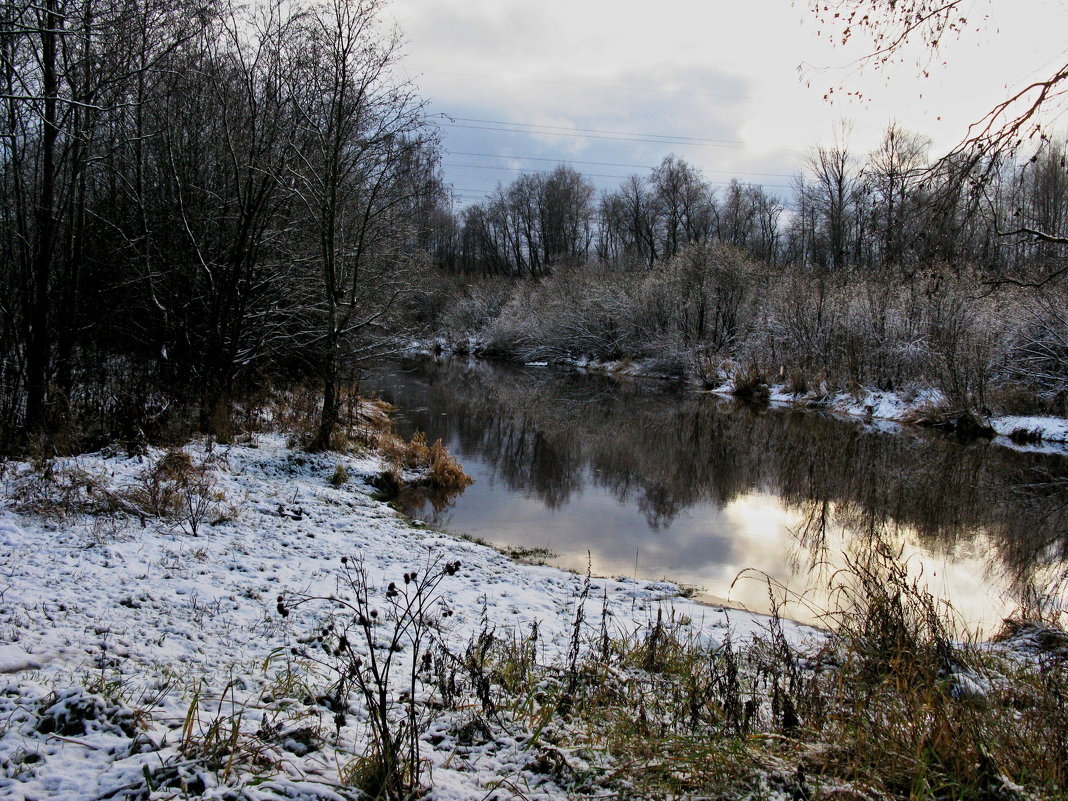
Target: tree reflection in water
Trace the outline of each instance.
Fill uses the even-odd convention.
[[[661,382],[622,380],[549,368],[516,368],[478,361],[414,359],[398,362],[390,372],[368,378],[364,385],[399,406],[402,434],[419,428],[432,440],[439,437],[481,483],[493,486],[470,489],[454,511],[437,509],[438,521],[461,527],[483,523],[488,540],[507,525],[508,514],[533,514],[529,502],[535,500],[564,539],[555,547],[600,553],[606,570],[615,570],[637,550],[656,552],[671,578],[708,578],[687,568],[738,550],[737,543],[715,542],[714,531],[729,539],[731,531],[715,529],[736,508],[776,499],[790,535],[771,547],[790,573],[817,574],[841,563],[842,550],[867,548],[875,539],[910,544],[939,559],[977,558],[1005,591],[1021,597],[1039,581],[1061,580],[1068,560],[1068,458],[1059,454],[1024,453],[984,442],[965,443],[913,429],[888,432],[864,422],[782,408],[755,410],[732,401]],[[645,532],[636,531],[603,502],[585,510],[594,489],[642,516]],[[533,518],[530,542],[510,543],[533,545],[544,524]],[[463,508],[468,495],[479,494],[471,503],[498,510]],[[418,501],[410,511],[425,515]],[[738,569],[763,565],[735,564]]]

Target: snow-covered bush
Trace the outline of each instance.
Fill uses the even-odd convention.
[[[1068,299],[1062,294],[1049,293],[1037,297],[1034,303],[1021,306],[1017,312],[1018,325],[1011,341],[1007,369],[1008,375],[1030,389],[1058,413],[1068,413]]]

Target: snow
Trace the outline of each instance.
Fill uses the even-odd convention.
[[[990,423],[999,435],[1008,436],[1015,432],[1020,431],[1036,434],[1041,440],[1046,441],[1068,443],[1068,419],[1048,416],[1013,416],[995,417]]]
[[[20,647],[10,644],[0,644],[0,673],[13,673],[21,671],[41,668],[47,659],[45,655],[32,656]]]
[[[828,393],[818,390],[802,394],[791,393],[783,383],[770,386],[770,402],[774,404],[795,406],[861,418],[881,430],[900,430],[899,426],[906,425],[926,409],[937,409],[947,404],[944,395],[935,388],[915,388],[902,392],[892,392],[866,388],[853,392]],[[994,440],[996,444],[1018,450],[1063,453],[1068,442],[1068,419],[1050,416],[998,415],[985,420],[997,435]],[[727,395],[733,394],[733,382],[729,381],[712,391],[716,394]],[[1021,431],[1032,436],[1034,441],[1014,442],[1009,436]]]
[[[500,632],[525,632],[537,621],[545,661],[566,653],[584,577],[549,567],[520,564],[487,547],[417,525],[371,497],[368,480],[383,469],[375,455],[308,454],[289,450],[282,436],[263,436],[244,446],[187,446],[195,462],[210,465],[217,510],[195,537],[177,521],[55,509],[41,501],[40,480],[27,464],[8,465],[3,477],[3,506],[0,512],[0,611],[0,796],[26,800],[122,798],[152,775],[160,799],[182,790],[209,798],[224,798],[229,784],[242,786],[242,800],[351,798],[339,784],[339,769],[366,750],[368,731],[353,722],[315,748],[301,747],[300,728],[319,723],[333,735],[329,713],[291,698],[289,648],[327,612],[314,604],[299,605],[284,619],[274,610],[279,595],[302,593],[327,596],[337,591],[341,556],[361,559],[373,584],[381,586],[436,558],[460,561],[463,567],[440,586],[452,612],[443,635],[462,646],[486,621]],[[596,578],[591,581],[586,619],[598,621],[607,595],[612,623],[621,633],[645,626],[663,609],[690,619],[697,635],[717,643],[729,627],[734,642],[762,631],[764,618],[685,601],[671,583]],[[519,780],[526,798],[566,798],[554,782],[520,772],[530,757],[519,742],[503,742],[454,758],[460,746],[445,735],[437,746],[426,745],[435,800],[484,797],[492,786]],[[262,747],[275,772],[251,786],[245,769],[209,770],[183,755],[182,738],[207,738],[214,722],[238,720],[245,735],[281,727]],[[76,475],[92,484],[82,500],[91,505],[135,487],[162,451],[141,457],[99,453],[55,462],[57,480]],[[338,488],[327,482],[340,462],[352,479]],[[810,629],[787,625],[793,640],[813,636]],[[322,678],[301,676],[311,692]]]

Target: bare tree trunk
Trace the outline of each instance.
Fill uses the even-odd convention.
[[[55,11],[56,0],[45,0],[40,33],[42,49],[41,56],[44,108],[41,149],[41,182],[36,218],[36,235],[32,282],[32,298],[27,317],[27,377],[26,430],[30,435],[40,433],[46,422],[47,387],[52,343],[49,314],[49,291],[55,242],[56,145],[58,140],[57,109],[58,88],[56,34],[59,18]]]

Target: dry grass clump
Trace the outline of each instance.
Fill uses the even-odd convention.
[[[117,494],[127,508],[140,516],[143,521],[146,516],[175,521],[188,533],[196,537],[205,522],[220,522],[225,516],[222,504],[227,499],[219,489],[210,465],[206,460],[198,464],[192,458],[189,453],[181,449],[172,449],[163,454],[155,463],[141,474],[136,484]]]
[[[751,363],[734,374],[732,394],[741,401],[755,405],[766,405],[770,398],[770,390],[767,379],[762,370],[755,363]]]
[[[786,391],[796,397],[807,394],[811,387],[807,374],[799,368],[795,368],[789,373],[786,384]]]
[[[432,445],[428,445],[425,433],[419,431],[408,440],[390,432],[379,437],[376,443],[388,464],[396,471],[406,470],[420,472],[420,476],[414,483],[435,489],[459,492],[474,482],[463,470],[461,466],[451,455],[440,439],[436,440]]]
[[[430,449],[426,442],[426,435],[422,432],[415,433],[410,439],[406,440],[398,435],[388,432],[378,437],[376,444],[385,461],[397,470],[414,470],[428,468],[430,460]]]
[[[339,463],[336,466],[334,471],[328,479],[328,481],[332,486],[339,487],[345,484],[349,479],[349,475],[347,470],[343,464]]]
[[[119,511],[119,503],[107,490],[105,480],[81,468],[75,462],[59,469],[51,459],[34,462],[28,475],[21,476],[13,483],[12,496],[15,511],[45,518],[62,520],[79,515],[104,516]]]
[[[968,409],[945,403],[923,403],[906,412],[901,419],[902,423],[935,429],[967,439],[982,437],[989,438],[994,436],[994,430],[978,416]]]

